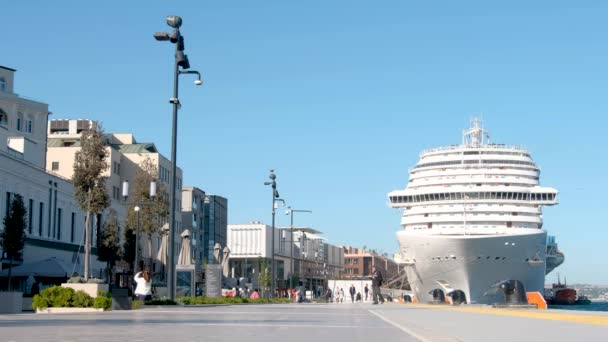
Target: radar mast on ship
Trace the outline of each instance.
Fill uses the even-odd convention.
[[[478,146],[482,145],[489,144],[490,137],[489,132],[483,129],[483,124],[481,120],[477,118],[473,118],[469,121],[471,122],[471,127],[467,130],[463,130],[463,145],[468,146]]]

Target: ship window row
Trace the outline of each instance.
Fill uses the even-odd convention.
[[[534,162],[513,160],[453,160],[455,161],[434,162],[419,164],[414,167],[414,169],[426,167],[437,166],[453,165],[470,164],[504,164],[523,165],[527,165],[536,167],[536,164]]]
[[[471,234],[474,230],[485,229],[494,229],[515,228],[539,229],[538,224],[528,223],[519,223],[513,224],[513,222],[508,222],[504,225],[467,225],[465,229],[467,229]],[[456,223],[455,225],[433,225],[433,223],[427,223],[426,225],[416,226],[409,227],[408,229],[420,230],[437,229],[446,230],[455,229],[462,230],[464,225]]]
[[[436,193],[405,196],[390,196],[391,203],[413,203],[433,201],[460,200],[513,200],[536,201],[555,201],[556,193],[536,193],[514,192],[451,192],[449,193]]]
[[[527,153],[517,152],[513,152],[493,151],[464,151],[463,155],[476,155],[480,154],[485,155],[483,154],[490,155],[507,155],[522,156],[531,158],[531,156]]]

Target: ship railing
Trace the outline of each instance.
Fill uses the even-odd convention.
[[[419,156],[429,153],[433,152],[446,151],[464,148],[471,147],[476,147],[480,148],[502,150],[507,149],[516,150],[520,151],[527,152],[526,148],[520,145],[493,144],[476,145],[464,144],[455,144],[451,145],[426,149],[421,151]]]

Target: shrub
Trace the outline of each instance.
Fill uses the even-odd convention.
[[[144,302],[144,304],[149,305],[177,305],[177,302],[174,301],[170,299],[154,299]]]
[[[35,309],[44,309],[50,307],[80,307],[84,308],[91,307],[99,307],[97,305],[100,307],[107,308],[111,307],[111,299],[106,296],[100,297],[101,298],[98,305],[96,299],[95,300],[83,291],[76,292],[71,288],[64,288],[59,286],[55,286],[42,290],[39,295],[35,295],[31,306]],[[109,300],[109,306],[107,306],[107,300]]]
[[[84,283],[84,282],[83,278],[76,276],[72,276],[74,277],[70,277],[67,281],[67,283]]]
[[[94,299],[93,307],[98,309],[101,308],[105,310],[109,310],[112,306],[112,299],[108,297],[104,296],[99,296]]]
[[[101,308],[105,310],[107,310],[111,309],[112,305],[112,299],[111,294],[101,290],[97,292],[97,296],[94,300],[93,307],[96,308]]]
[[[272,299],[266,298],[252,299],[237,297],[208,297],[203,296],[199,297],[181,297],[177,300],[185,305],[217,304],[239,304],[246,303],[259,304],[282,303],[291,303],[292,301],[287,298],[278,298]]]
[[[94,302],[94,299],[82,290],[78,290],[80,291],[75,292],[73,296],[72,297],[72,306],[75,307],[81,307],[85,308],[93,306]]]

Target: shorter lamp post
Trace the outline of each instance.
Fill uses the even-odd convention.
[[[286,211],[286,215],[290,215],[291,217],[290,230],[290,236],[291,234],[290,241],[290,279],[289,283],[290,289],[293,288],[293,284],[294,267],[293,246],[294,242],[293,237],[294,224],[293,223],[293,213],[296,212],[308,213],[312,213],[312,211],[310,210],[304,210],[292,209],[291,206],[288,206],[288,210]]]
[[[134,205],[134,210],[136,213],[136,223],[135,246],[135,251],[134,270],[137,270],[138,265],[141,268],[139,261],[139,244],[140,216],[141,206],[150,206],[155,204],[153,201],[156,195],[157,185],[155,181],[150,181],[149,196],[152,201],[146,202],[141,201],[131,202],[127,202],[129,194],[129,182],[125,180],[122,184],[122,193],[124,204],[128,206]]]

